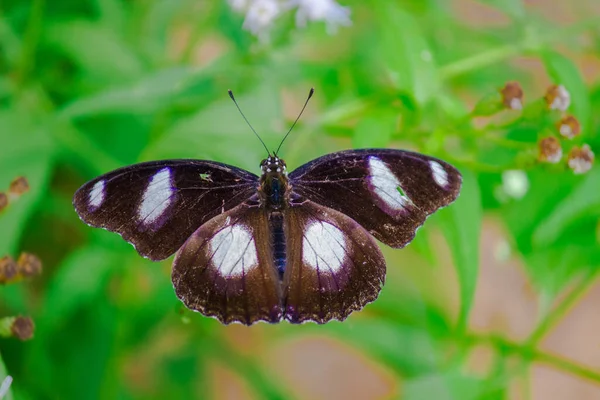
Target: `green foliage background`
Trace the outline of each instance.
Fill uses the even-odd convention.
[[[593,1],[580,1],[576,20],[566,24],[546,19],[517,0],[480,2],[502,14],[507,23],[490,27],[468,24],[449,0],[348,2],[354,24],[329,36],[320,22],[296,29],[291,12],[278,20],[266,45],[241,29],[243,18],[222,1],[4,0],[0,7],[0,183],[3,188],[19,174],[28,177],[32,190],[0,215],[0,255],[17,256],[20,250],[32,251],[44,261],[44,273],[36,279],[0,287],[0,316],[30,314],[37,325],[33,341],[0,340],[0,382],[8,372],[15,380],[7,399],[215,398],[217,390],[210,371],[215,361],[240,376],[256,398],[301,398],[278,375],[279,366],[262,358],[272,346],[314,336],[339,340],[390,371],[398,385],[391,397],[411,399],[509,399],[508,385],[516,378],[527,380],[532,363],[540,362],[600,385],[600,373],[590,367],[543,352],[537,346],[596,280],[599,264],[600,168],[594,167],[587,175],[575,176],[563,165],[549,166],[536,162],[538,139],[557,133],[554,124],[560,114],[544,110],[539,79],[562,84],[572,93],[571,113],[583,124],[583,134],[565,147],[585,142],[600,153],[599,85],[586,83],[572,57],[597,56],[600,48],[599,16],[586,11]],[[412,244],[403,251],[384,250],[388,263],[388,280],[379,299],[343,323],[241,327],[223,327],[215,321],[184,310],[173,293],[169,277],[170,262],[155,264],[141,258],[116,235],[87,227],[79,221],[71,206],[72,193],[86,180],[121,166],[147,160],[185,157],[218,160],[256,172],[265,152],[228,99],[227,88],[233,89],[244,112],[267,143],[274,147],[294,118],[310,86],[317,88],[315,98],[281,153],[291,168],[330,151],[353,147],[401,147],[426,152],[456,164],[464,174],[464,189],[458,201],[429,220]],[[500,331],[482,335],[470,329],[469,317],[478,280],[482,220],[492,216],[504,226],[512,256],[522,261],[540,305],[538,326],[525,341],[514,341]],[[508,80],[520,80],[526,92],[524,112],[503,111],[489,119],[475,119],[470,112],[476,100],[498,101],[497,92]],[[502,172],[514,169],[525,170],[531,186],[523,199],[513,199],[502,194]],[[491,347],[494,365],[484,374],[475,374],[465,365],[474,346]],[[446,246],[454,264],[456,280],[436,279]],[[460,300],[458,309],[435,297],[448,286],[455,286]],[[542,64],[545,70],[526,70],[512,61],[525,57]],[[252,337],[253,345],[243,351],[231,342],[234,337]]]

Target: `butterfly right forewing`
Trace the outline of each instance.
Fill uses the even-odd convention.
[[[290,180],[294,193],[301,198],[311,200],[316,203],[342,212],[357,222],[376,238],[389,246],[397,248],[404,246],[414,238],[417,228],[423,224],[428,216],[440,208],[452,203],[459,194],[462,180],[460,172],[444,161],[425,155],[408,151],[389,149],[364,149],[337,152],[315,159],[290,173]]]

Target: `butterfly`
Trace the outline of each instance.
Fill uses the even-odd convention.
[[[190,309],[215,318],[225,324],[236,322],[249,325],[259,321],[274,323],[286,320],[292,323],[341,321],[377,298],[385,280],[386,263],[375,239],[394,248],[402,248],[414,238],[416,231],[433,212],[453,202],[459,194],[462,178],[458,170],[444,161],[414,152],[391,149],[365,149],[340,151],[317,158],[288,173],[285,161],[277,156],[278,149],[260,163],[260,176],[233,166],[213,161],[195,160],[166,160],[141,163],[115,170],[87,182],[74,195],[73,204],[78,215],[86,224],[118,233],[144,257],[154,260],[163,260],[175,253],[171,279],[177,297]]]

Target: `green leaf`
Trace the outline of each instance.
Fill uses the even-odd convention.
[[[406,91],[412,95],[418,103],[422,104],[428,101],[438,92],[440,85],[433,53],[430,47],[418,21],[411,15],[403,11],[396,2],[386,1],[380,1],[376,5],[380,21],[381,37],[378,49],[379,55],[384,59],[393,83],[398,90]]]
[[[178,67],[149,74],[130,85],[107,89],[96,94],[76,100],[64,108],[60,113],[61,117],[73,119],[93,114],[122,112],[133,113],[152,113],[173,101],[174,96],[184,90],[195,73],[195,69],[188,67]]]
[[[563,246],[549,246],[544,248],[536,249],[530,253],[523,256],[527,270],[535,286],[543,296],[542,299],[548,302],[547,306],[553,304],[558,294],[572,283],[573,279],[581,273],[590,270],[598,265],[591,260],[598,259],[598,251],[594,251],[588,246],[567,243]]]
[[[465,329],[473,302],[478,274],[479,258],[479,244],[482,216],[482,209],[479,186],[475,174],[465,169],[463,173],[463,181],[461,193],[455,203],[439,212],[442,229],[449,245],[457,272],[460,286],[460,297],[461,301],[458,325],[459,332]]]
[[[144,67],[141,61],[136,55],[136,49],[125,42],[115,31],[104,25],[84,20],[72,20],[61,22],[54,22],[47,28],[44,39],[50,44],[68,55],[77,66],[89,76],[88,82],[103,83],[120,82],[134,78],[143,72]]]
[[[559,53],[552,50],[546,50],[542,52],[542,57],[549,74],[553,79],[555,84],[562,85],[568,90],[571,96],[572,103],[570,112],[578,119],[582,126],[583,131],[587,128],[590,121],[591,109],[589,94],[582,76],[576,65],[568,58]]]
[[[354,148],[378,148],[387,147],[389,143],[396,126],[398,117],[395,112],[389,111],[374,113],[377,115],[370,115],[360,120],[355,129],[352,144]]]
[[[578,220],[582,218],[589,218],[600,213],[600,167],[596,167],[589,171],[584,180],[571,191],[571,193],[566,193],[564,198],[545,219],[540,222],[533,234],[533,242],[536,246],[543,247],[555,242],[564,230]]]
[[[473,109],[471,116],[490,116],[502,111],[504,107],[502,101],[502,95],[497,91],[486,95],[477,102]]]
[[[90,303],[94,299],[102,297],[100,293],[105,290],[106,279],[115,266],[123,264],[116,253],[105,246],[90,246],[81,248],[70,254],[57,271],[49,285],[44,305],[47,309],[52,310],[52,314],[44,314],[40,323],[52,327],[60,326],[61,321],[68,319],[76,311],[81,307]]]

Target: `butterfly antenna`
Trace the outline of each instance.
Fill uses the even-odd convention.
[[[309,101],[314,93],[314,88],[311,88],[310,90],[307,98],[304,105],[301,110],[298,116],[284,137],[280,143],[277,149],[274,153],[276,157],[283,143],[286,139],[298,121],[302,115]]]
[[[238,110],[244,119],[245,121],[254,133],[259,140],[263,145],[267,152],[270,157],[271,155],[265,143],[264,142],[249,122],[248,120],[240,108],[237,102],[234,97],[232,90],[229,89],[228,92],[231,99],[232,99]]]

